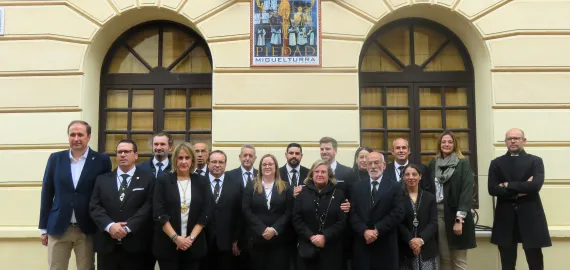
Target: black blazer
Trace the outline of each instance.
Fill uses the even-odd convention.
[[[219,251],[231,251],[232,243],[239,240],[242,223],[242,214],[241,207],[243,188],[239,181],[230,177],[228,174],[225,174],[221,187],[221,194],[216,204],[215,200],[215,196],[211,195],[213,212],[206,228],[206,233],[208,240],[208,246],[216,245]],[[210,193],[212,193],[212,187],[216,185],[211,183],[208,175],[207,179],[210,186]]]
[[[335,178],[337,181],[337,188],[341,189],[349,200],[352,193],[351,191],[354,184],[359,181],[359,177],[357,173],[353,169],[343,165],[337,162],[336,168],[334,172]]]
[[[309,171],[309,169],[305,167],[301,166],[300,167],[298,174],[298,185],[303,185],[303,181],[307,178]],[[289,179],[289,175],[286,166],[282,166],[279,170],[280,175],[281,179],[289,183],[290,186],[294,186],[292,182],[291,184],[291,179]]]
[[[96,232],[97,228],[94,223],[89,214],[89,205],[93,189],[97,176],[111,171],[111,163],[109,157],[105,155],[89,149],[82,172],[76,187],[74,187],[71,171],[70,150],[65,150],[57,152],[51,154],[47,162],[42,185],[39,224],[38,229],[47,229],[47,234],[52,235],[63,235],[69,226],[73,211],[75,211],[75,216],[79,227],[84,234],[92,234]]]
[[[153,253],[157,259],[168,260],[175,259],[178,253],[176,249],[176,244],[162,231],[162,227],[168,220],[178,235],[181,235],[181,205],[176,173],[166,173],[157,179],[155,189],[153,201],[153,217],[156,223],[154,228],[153,249]],[[191,174],[191,199],[187,229],[187,236],[189,236],[195,225],[199,224],[206,226],[211,215],[212,209],[212,193],[206,179],[202,176],[195,174]],[[203,257],[207,252],[207,247],[205,233],[201,232],[196,238],[191,248],[187,250],[184,254],[192,259]]]
[[[287,185],[285,190],[279,195],[276,184],[274,184],[270,203],[270,209],[267,208],[265,193],[260,194],[253,190],[253,183],[247,185],[243,193],[242,208],[246,223],[248,239],[255,244],[273,244],[287,242],[290,237],[291,231],[291,218],[294,201],[293,192],[291,188]],[[261,236],[267,227],[273,227],[279,234],[268,241]]]
[[[344,202],[345,198],[343,191],[335,188],[334,184],[330,183],[319,193],[313,182],[306,185],[295,199],[293,215],[293,224],[298,237],[299,242],[303,241],[311,243],[309,238],[313,235],[317,234],[320,224],[315,214],[315,210],[317,207],[316,200],[319,200],[318,215],[320,216],[328,211],[324,226],[323,234],[325,238],[325,250],[336,246],[340,247],[342,244],[342,233],[346,225],[346,214],[340,209],[340,205]],[[342,255],[339,252],[338,256]]]
[[[154,176],[156,176],[156,169],[153,163],[153,161],[154,157],[149,160],[141,162],[136,165],[137,169],[139,169],[150,173]],[[170,172],[172,163],[169,159],[169,161],[168,165],[164,168],[163,167],[163,172]]]
[[[497,201],[494,218],[491,242],[500,246],[510,246],[518,239],[513,239],[513,235],[512,231],[519,230],[522,240],[523,248],[537,248],[548,247],[552,245],[547,223],[539,192],[544,182],[544,166],[541,158],[527,153],[523,149],[518,157],[511,157],[509,153],[494,159],[491,163],[489,168],[488,187],[489,195],[497,197]],[[500,188],[499,183],[508,182],[507,188]],[[528,195],[520,197],[516,196],[521,193]],[[529,182],[528,179],[533,175],[533,180]],[[515,221],[519,226],[515,229]]]
[[[401,185],[393,179],[383,176],[378,188],[379,192],[379,197],[372,206],[371,201],[371,185],[370,181],[360,181],[354,185],[349,219],[355,234],[354,238],[353,269],[398,269],[398,228],[403,219],[403,199]],[[376,228],[379,234],[377,241],[367,245],[363,236],[365,230]]]
[[[427,166],[426,166],[422,164],[416,164],[420,169],[422,175],[421,179],[419,183],[419,187],[424,190],[429,191],[431,187],[432,184],[430,183],[431,175],[430,171]],[[390,162],[392,163],[387,164],[386,168],[384,171],[383,175],[388,176],[388,177],[397,181],[398,178],[396,177],[395,166],[394,162]],[[404,187],[405,185],[401,180],[400,182]]]
[[[105,253],[112,252],[118,241],[111,237],[109,233],[105,231],[106,226],[113,222],[127,222],[127,226],[131,231],[126,237],[121,240],[122,246],[127,252],[136,253],[150,250],[153,229],[152,210],[152,199],[155,180],[153,175],[147,172],[140,170],[136,170],[126,191],[123,201],[119,200],[120,195],[118,184],[117,169],[115,171],[101,175],[97,179],[90,202],[90,214],[97,225],[98,229],[94,237],[94,252]]]
[[[240,181],[241,184],[245,189],[243,177],[242,175],[241,166],[228,172],[226,172],[226,174],[235,179]],[[252,177],[252,181],[258,174],[258,170],[254,168],[253,171],[254,171],[254,175]]]
[[[438,253],[437,235],[438,225],[437,207],[435,195],[420,189],[418,195],[417,203],[419,207],[417,214],[417,218],[419,222],[417,237],[422,239],[425,242],[421,249],[423,260],[429,260],[436,257]],[[404,218],[402,222],[399,226],[400,240],[400,255],[401,261],[405,255],[406,258],[414,258],[413,250],[409,247],[409,241],[413,238],[415,238],[413,233],[414,225],[413,227],[414,213],[410,198],[406,195],[404,198]]]

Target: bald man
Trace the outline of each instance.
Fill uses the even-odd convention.
[[[514,128],[507,131],[505,138],[505,142],[508,152],[490,162],[488,177],[488,189],[490,196],[497,196],[497,201],[492,232],[491,242],[497,245],[500,251],[502,270],[514,270],[516,265],[518,243],[522,243],[528,265],[530,270],[544,270],[543,254],[541,248],[552,246],[546,219],[539,192],[544,182],[544,166],[541,158],[525,152],[524,147],[526,140],[524,132],[520,129]]]
[[[207,167],[208,162],[209,152],[210,152],[209,148],[205,143],[201,142],[198,142],[193,145],[196,157],[196,167],[194,171],[194,173],[204,176],[205,176],[209,173],[208,166]]]
[[[354,247],[352,261],[352,270],[397,270],[399,261],[398,250],[398,227],[403,219],[403,198],[400,184],[395,180],[383,175],[386,165],[383,154],[376,152],[368,153],[366,160],[368,172],[371,178],[367,181],[361,180],[353,185],[352,194],[352,208],[349,220],[355,233],[354,240]]]

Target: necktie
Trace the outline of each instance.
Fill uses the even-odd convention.
[[[251,172],[246,172],[247,176],[247,182],[248,184],[252,182]]]
[[[399,174],[398,175],[398,181],[400,181],[403,175],[402,175],[404,167],[405,166],[402,166],[398,167]]]
[[[216,179],[214,180],[216,183],[214,189],[214,193],[216,204],[220,195],[220,179]]]
[[[296,169],[292,169],[291,171],[292,175],[292,180],[291,178],[292,184],[294,187],[298,186],[298,182],[297,173]]]
[[[202,175],[203,171],[200,169],[196,170],[196,172],[197,174]],[[215,180],[220,180],[218,179],[217,179]]]
[[[378,193],[377,195],[378,191],[378,184],[380,184],[376,181],[372,181],[372,192],[371,190],[372,198],[372,203],[373,205],[376,200],[378,195]]]
[[[158,166],[158,170],[156,176],[156,177],[161,176],[163,174],[163,170],[162,169],[163,163],[160,162],[155,165]]]
[[[123,179],[121,183],[121,185],[120,192],[121,192],[120,196],[120,200],[123,201],[128,184],[127,180],[129,176],[128,174],[121,174],[121,176]]]

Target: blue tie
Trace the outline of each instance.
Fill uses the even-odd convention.
[[[158,170],[156,177],[157,175],[157,177],[162,175],[163,173],[162,167],[163,165],[160,161],[158,164],[157,162]]]

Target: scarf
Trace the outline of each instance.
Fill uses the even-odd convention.
[[[435,175],[437,179],[437,181],[441,184],[445,184],[450,178],[453,174],[455,170],[455,169],[459,162],[459,159],[454,152],[451,155],[444,159],[442,157],[438,157],[436,158],[435,171]]]

